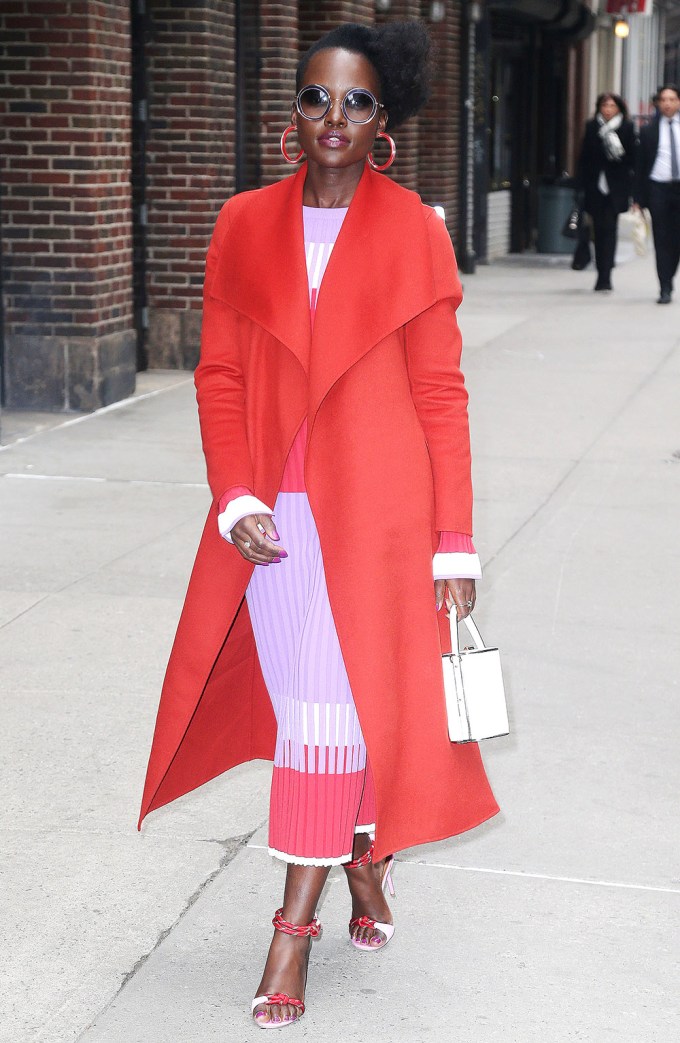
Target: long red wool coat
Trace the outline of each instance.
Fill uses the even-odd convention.
[[[377,800],[376,860],[395,850],[461,833],[498,811],[476,745],[451,745],[447,733],[441,664],[440,625],[434,605],[432,561],[440,530],[471,533],[471,493],[466,391],[459,368],[460,338],[454,312],[462,298],[451,243],[443,222],[413,194],[366,167],[337,240],[320,289],[312,334],[302,225],[303,166],[297,174],[270,187],[232,197],[219,216],[207,261],[201,358],[196,377],[204,451],[214,500],[199,547],[162,692],[140,818],[243,761],[274,757],[275,721],[258,662],[245,594],[253,567],[218,535],[216,500],[232,486],[247,486],[263,501],[273,506],[290,446],[305,415],[309,418],[305,481],[322,548],[330,602],[374,776]]]

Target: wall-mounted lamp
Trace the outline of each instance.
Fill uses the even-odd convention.
[[[388,12],[391,7],[391,0],[375,0],[375,7],[377,12],[383,13]]]
[[[624,19],[618,19],[615,23],[614,28],[614,32],[617,38],[621,39],[625,39],[629,36],[630,30],[629,23]]]
[[[429,20],[436,23],[441,22],[445,19],[446,13],[446,4],[441,0],[435,0],[430,4],[429,13]]]

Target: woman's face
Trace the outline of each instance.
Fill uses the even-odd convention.
[[[347,121],[341,107],[342,100],[351,88],[364,88],[371,92],[379,103],[381,98],[379,77],[371,62],[363,55],[336,48],[318,51],[310,60],[300,87],[317,84],[327,89],[331,99],[331,107],[323,118],[316,120],[304,119],[293,105],[292,122],[296,126],[298,139],[310,162],[329,169],[340,169],[364,162],[374,143],[378,131],[384,130],[386,122],[385,110],[380,108],[368,123],[358,124]]]
[[[608,121],[614,117],[619,111],[619,109],[616,103],[611,97],[607,97],[600,103],[599,110],[604,119]]]

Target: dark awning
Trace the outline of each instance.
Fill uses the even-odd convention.
[[[567,36],[571,39],[584,39],[595,29],[595,16],[583,0],[490,0],[489,4],[490,10],[502,10],[506,16],[513,16],[522,21],[538,23],[544,28]]]

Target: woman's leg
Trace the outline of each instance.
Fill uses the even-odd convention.
[[[617,237],[617,229],[618,215],[609,196],[599,195],[599,205],[593,209],[597,212],[593,216],[596,259],[598,274],[597,288],[611,288],[611,271],[614,265]]]
[[[275,930],[262,977],[256,995],[272,995],[283,994],[297,999],[304,1000],[309,954],[312,942],[309,937],[294,937]],[[282,915],[287,922],[301,926],[309,924],[315,915],[318,902],[329,871],[328,866],[316,867],[288,864]],[[261,1023],[296,1020],[300,1011],[291,1004],[261,1004],[255,1008],[254,1017]]]
[[[345,870],[352,901],[352,919],[365,916],[381,923],[392,923],[392,916],[382,889],[382,880],[384,869],[384,862],[370,863],[364,867]],[[356,929],[354,933],[356,940],[365,944],[377,945],[384,939],[379,930],[366,927]],[[355,838],[353,858],[357,859],[369,850],[371,839],[368,833],[358,833]]]
[[[598,276],[595,289],[607,288],[609,284],[611,264],[608,267],[608,256],[607,231],[605,215],[607,206],[607,198],[598,191],[596,200],[592,207],[593,235],[595,251],[595,259]]]
[[[617,236],[618,214],[611,200],[608,198],[603,210],[602,224],[603,244],[603,267],[606,273],[606,277],[609,282],[611,273],[614,266],[617,241]]]

